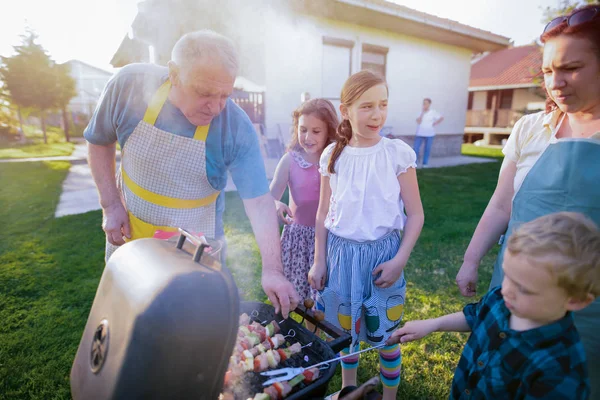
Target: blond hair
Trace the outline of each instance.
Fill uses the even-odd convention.
[[[510,237],[507,244],[507,250],[513,255],[522,255],[526,257],[536,265],[543,265],[549,268],[552,274],[558,278],[558,286],[564,289],[569,296],[582,299],[591,294],[595,297],[600,297],[600,230],[590,219],[579,213],[571,212],[559,212],[540,217],[519,227]]]

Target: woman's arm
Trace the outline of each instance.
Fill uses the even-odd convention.
[[[464,260],[456,279],[458,285],[461,292],[464,296],[472,296],[476,294],[477,270],[482,259],[485,255],[498,241],[501,235],[505,233],[509,223],[514,192],[513,186],[516,173],[516,163],[508,159],[505,159],[505,164],[501,171],[495,191],[479,222],[464,256]]]

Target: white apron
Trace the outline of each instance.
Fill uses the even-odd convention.
[[[117,185],[122,195],[129,218],[132,240],[141,238],[152,237],[157,230],[172,232],[180,228],[193,232],[199,232],[210,238],[215,238],[216,212],[216,200],[220,192],[212,187],[208,181],[206,167],[206,140],[210,126],[198,126],[193,138],[187,138],[156,128],[154,124],[169,94],[171,84],[168,79],[152,97],[144,116],[131,134],[122,150],[121,165],[117,175]],[[118,247],[110,244],[106,241],[106,262]]]

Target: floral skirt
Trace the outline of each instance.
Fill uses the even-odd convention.
[[[301,299],[314,298],[314,291],[310,286],[308,280],[308,273],[314,261],[315,239],[315,228],[296,224],[291,224],[284,227],[281,238],[282,256],[282,260],[285,277],[293,284]]]

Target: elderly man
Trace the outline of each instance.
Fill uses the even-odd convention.
[[[224,240],[223,218],[224,202],[223,192],[229,171],[242,199],[262,256],[262,286],[275,308],[287,317],[289,310],[294,309],[299,301],[297,293],[283,275],[277,218],[273,200],[271,196],[256,133],[249,118],[230,98],[238,68],[238,61],[234,45],[229,39],[210,31],[201,31],[186,34],[174,46],[168,68],[150,64],[133,64],[122,68],[108,83],[84,135],[89,144],[89,163],[99,192],[103,216],[102,227],[106,234],[106,261],[118,246],[129,240],[153,236],[157,230],[174,231],[179,227]],[[122,159],[120,170],[115,174],[115,142],[121,145]]]

